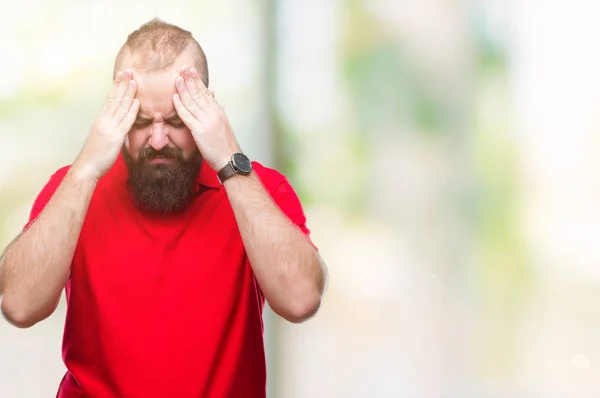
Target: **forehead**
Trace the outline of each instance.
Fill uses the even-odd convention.
[[[154,116],[157,112],[164,115],[171,113],[174,109],[172,98],[176,91],[175,84],[175,79],[177,75],[176,71],[169,70],[148,72],[137,72],[132,70],[134,78],[138,85],[136,96],[140,102],[140,114],[150,116]]]
[[[133,77],[136,81],[138,86],[136,96],[140,102],[140,115],[155,117],[159,112],[164,117],[168,114],[172,114],[175,108],[172,99],[174,94],[176,93],[175,80],[178,75],[181,68],[187,65],[192,65],[194,58],[185,50],[168,66],[164,68],[148,70],[146,60],[138,59],[144,56],[138,53],[126,53],[120,63],[119,69],[128,69],[132,71]]]

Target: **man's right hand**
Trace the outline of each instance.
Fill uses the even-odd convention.
[[[114,163],[135,120],[140,106],[139,100],[134,98],[137,88],[137,84],[130,71],[119,71],[116,75],[113,88],[107,99],[86,140],[81,152],[73,165],[73,169],[78,171],[86,176],[98,179],[107,173],[110,168]]]
[[[134,98],[138,86],[128,71],[116,74],[114,86],[91,130],[79,155],[68,172],[61,177],[60,185],[52,190],[45,188],[36,201],[43,200],[42,208],[28,228],[12,242],[0,258],[0,293],[3,297],[0,303],[0,310],[9,322],[19,327],[29,327],[46,318],[56,310],[62,291],[68,279],[73,258],[80,234],[98,179],[104,175],[114,163],[139,110],[139,100]]]

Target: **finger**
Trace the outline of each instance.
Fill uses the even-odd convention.
[[[187,87],[191,94],[195,98],[199,98],[209,93],[207,88],[206,88],[201,80],[196,68],[185,68],[182,72],[182,76],[184,79]]]
[[[119,80],[113,88],[107,99],[107,104],[106,111],[108,115],[112,115],[115,113],[124,97],[127,90],[130,78],[130,74],[126,72],[122,72],[119,76]]]
[[[113,86],[109,94],[106,99],[102,108],[101,113],[102,114],[106,113],[108,106],[112,103],[111,96],[113,92],[119,85],[122,78],[122,76],[123,72],[119,71],[118,71],[115,76],[115,77],[113,81]]]
[[[214,92],[210,90],[206,87],[201,79],[197,69],[185,66],[180,71],[180,75],[184,80],[186,88],[200,109],[208,115],[214,116],[223,114],[223,107],[218,104],[215,98]]]
[[[121,119],[119,122],[127,115],[132,105],[137,89],[137,82],[134,80],[129,80],[128,87],[124,97],[119,106],[116,115],[121,115]]]
[[[214,94],[204,85],[196,68],[188,68],[185,72],[185,79],[186,85],[192,96],[196,101],[201,108],[208,107],[211,101],[211,95],[214,100]]]
[[[184,104],[179,94],[175,93],[173,97],[173,101],[176,110],[180,118],[186,125],[191,131],[201,131],[201,123],[188,109]]]
[[[187,67],[181,71],[181,75],[185,82],[187,88],[190,93],[195,100],[199,101],[203,100],[206,96],[210,95],[210,91],[206,88],[201,80],[199,75],[196,69]]]
[[[131,130],[132,126],[136,119],[139,110],[140,104],[139,100],[136,97],[132,102],[132,103],[127,113],[121,122],[118,126],[118,130],[124,136]]]
[[[117,87],[122,79],[123,75],[124,72],[120,71],[118,71],[113,82],[113,86],[116,87]]]
[[[188,77],[186,80],[186,85],[191,86],[190,91],[193,96],[195,91],[203,99],[203,103],[211,106],[215,110],[221,110],[222,107],[217,103],[215,97],[214,92],[208,89],[204,84],[197,69],[195,68],[188,68],[186,72]]]
[[[224,108],[217,102],[213,91],[208,91],[208,92],[206,100],[207,105],[214,111],[218,113],[222,112]]]
[[[207,114],[206,110],[202,109],[199,105],[197,101],[193,98],[186,85],[183,78],[179,75],[176,79],[176,86],[179,96],[179,98],[182,104],[189,112],[191,114],[198,119],[206,118]]]
[[[124,84],[126,84],[126,82],[128,78],[128,74],[124,71],[118,71],[117,75],[113,84],[113,87],[107,98],[109,102],[113,102],[117,97]]]

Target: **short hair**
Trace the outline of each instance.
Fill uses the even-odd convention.
[[[133,66],[149,72],[163,69],[173,64],[176,58],[190,45],[195,47],[195,62],[193,66],[197,69],[205,86],[208,87],[209,81],[209,76],[206,56],[202,48],[192,35],[190,31],[185,30],[175,25],[163,21],[155,17],[130,34],[118,53],[115,61],[113,75],[117,72],[119,66],[123,59],[124,55],[128,52],[132,54],[142,54],[140,61],[135,62]]]

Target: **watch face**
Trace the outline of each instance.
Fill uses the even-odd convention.
[[[233,156],[232,162],[235,169],[242,173],[248,173],[252,170],[252,166],[251,162],[247,156],[241,153],[235,153]]]

